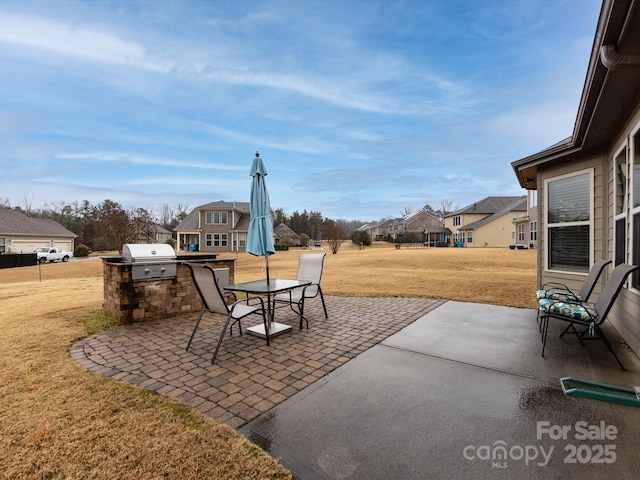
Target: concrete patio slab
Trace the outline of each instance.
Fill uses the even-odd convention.
[[[575,338],[557,339],[560,325],[553,325],[545,358],[540,357],[541,342],[535,321],[535,311],[449,301],[240,429],[243,434],[275,456],[300,479],[342,479],[561,478],[565,479],[636,478],[640,457],[636,444],[640,434],[640,409],[600,401],[564,396],[558,379],[566,375],[630,387],[640,382],[638,358],[619,341],[614,331],[606,330],[628,371],[620,370],[612,355],[597,341],[582,347]]]

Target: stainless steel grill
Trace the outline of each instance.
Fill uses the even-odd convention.
[[[176,277],[176,255],[170,244],[123,244],[122,254],[124,261],[132,263],[132,280],[138,280]]]

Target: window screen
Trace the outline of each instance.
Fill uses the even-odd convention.
[[[591,206],[590,195],[590,177],[589,173],[585,173],[548,182],[547,190],[548,194],[548,268],[571,271],[588,271],[590,263],[590,210]]]
[[[590,205],[589,190],[589,174],[580,175],[550,182],[548,187],[549,191],[549,224],[588,221],[590,217],[589,212]]]

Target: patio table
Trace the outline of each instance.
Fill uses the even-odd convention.
[[[310,281],[293,279],[264,279],[241,283],[226,286],[225,290],[233,292],[242,292],[251,295],[266,296],[267,300],[267,329],[261,324],[246,329],[247,333],[266,339],[269,345],[269,338],[284,333],[290,332],[293,328],[289,325],[278,323],[274,321],[275,307],[272,306],[271,300],[274,295],[292,290],[299,287],[303,287],[310,284]]]

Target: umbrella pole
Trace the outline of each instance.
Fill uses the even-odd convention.
[[[267,284],[269,284],[269,257],[267,256],[265,257],[266,263],[266,276]]]

